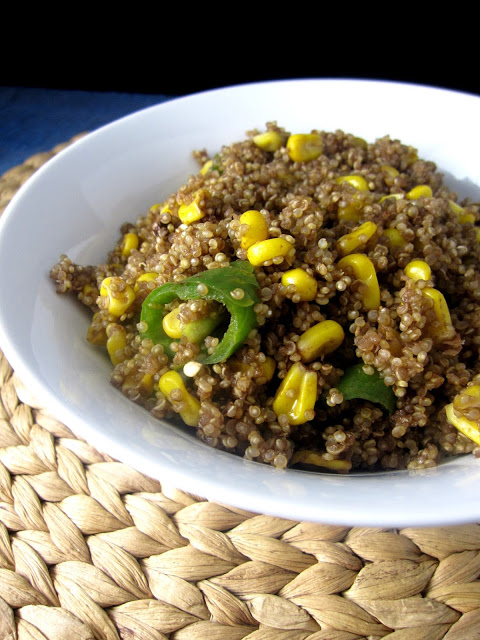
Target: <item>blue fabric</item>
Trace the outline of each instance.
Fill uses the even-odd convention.
[[[139,110],[171,99],[176,96],[133,93],[107,92],[95,92],[76,90],[45,89],[41,88],[0,87],[0,176],[12,167],[21,164],[35,153],[49,151],[58,144],[66,142],[80,132],[91,131],[112,121]]]

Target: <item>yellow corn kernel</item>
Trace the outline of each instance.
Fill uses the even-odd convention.
[[[293,134],[289,136],[286,145],[290,159],[295,162],[309,162],[319,157],[323,151],[323,141],[320,134],[310,133],[312,134]]]
[[[457,415],[454,408],[455,398],[453,403],[448,404],[445,408],[448,421],[467,437],[480,446],[480,425],[476,422],[465,417]],[[461,392],[461,395],[467,394],[480,399],[480,385],[472,385]]]
[[[160,212],[163,213],[161,214],[167,213],[171,214],[172,212],[171,208],[170,208],[169,204],[164,204],[162,207]]]
[[[145,273],[144,273],[138,277],[134,286],[134,293],[138,292],[140,288],[139,283],[144,282],[153,282],[157,280],[158,274],[157,272],[147,272]]]
[[[139,242],[139,238],[137,234],[132,232],[124,234],[122,246],[122,255],[126,257],[130,255],[131,251],[138,248]]]
[[[316,297],[317,289],[317,280],[303,269],[297,268],[284,272],[280,282],[286,287],[293,285],[295,289],[294,295],[299,296],[301,301],[311,301]]]
[[[402,193],[392,193],[386,195],[379,199],[379,203],[381,203],[385,201],[390,199],[393,200],[399,200],[404,198],[406,196]]]
[[[384,234],[388,239],[391,248],[400,248],[405,246],[406,242],[402,234],[398,229],[394,228],[389,228],[384,231]]]
[[[258,377],[264,377],[268,383],[272,379],[276,368],[276,362],[273,357],[267,356],[265,361],[261,364],[260,369],[260,373]],[[249,370],[252,365],[243,362],[235,358],[230,358],[228,362],[233,371],[238,372],[245,372]]]
[[[99,293],[97,288],[91,284],[88,283],[83,286],[81,293],[79,296],[83,303],[89,305],[94,304]]]
[[[213,164],[213,160],[210,159],[204,163],[200,170],[201,175],[205,175],[212,168]]]
[[[99,346],[105,346],[107,339],[106,330],[104,324],[100,321],[101,315],[98,311],[93,315],[91,323],[88,329],[86,338],[88,342],[94,345]]]
[[[414,163],[418,161],[418,154],[417,150],[413,147],[409,147],[407,152],[406,163],[408,167],[413,165]]]
[[[90,296],[95,295],[96,292],[98,296],[98,292],[96,288],[92,284],[88,283],[83,286],[82,290],[82,294],[85,296]]]
[[[154,386],[154,380],[152,374],[144,374],[141,380],[140,386],[139,387],[139,391],[142,396],[148,397],[153,392]]]
[[[340,324],[332,320],[324,320],[314,325],[305,331],[300,337],[297,343],[297,348],[302,358],[302,362],[310,362],[334,351],[341,345],[345,337],[343,329]]]
[[[458,217],[458,221],[463,224],[466,223],[475,223],[475,217],[472,213],[467,213],[466,210],[453,200],[449,200],[449,204],[451,209]]]
[[[189,204],[181,204],[178,210],[178,215],[182,223],[189,225],[203,218],[206,214],[205,207],[205,202],[209,195],[208,191],[200,188],[194,195],[192,202]]]
[[[433,193],[431,187],[427,185],[418,185],[413,188],[406,194],[406,198],[410,200],[414,200],[418,199],[422,197],[432,197]]]
[[[158,213],[158,210],[160,210],[160,213],[170,213],[172,212],[170,207],[169,204],[165,203],[156,203],[151,206],[149,211],[152,213]]]
[[[339,238],[336,245],[340,255],[344,256],[358,250],[370,240],[377,231],[377,225],[371,221],[367,221],[351,232]]]
[[[414,281],[421,280],[427,281],[431,279],[431,269],[429,265],[425,261],[421,260],[413,260],[408,263],[404,269],[404,273],[410,278],[414,280]]]
[[[267,382],[272,379],[275,372],[276,367],[276,363],[275,359],[269,356],[266,356],[266,359],[262,365],[263,378],[264,376]]]
[[[295,425],[302,424],[312,419],[313,410],[318,396],[317,385],[317,373],[306,369],[301,363],[297,362],[292,365],[280,384],[274,399],[273,406],[273,410],[277,416],[284,415],[288,417],[290,424]]]
[[[466,418],[455,415],[452,402],[444,407],[445,409],[448,421],[467,437],[480,446],[480,433],[479,426],[477,423]]]
[[[171,311],[163,317],[162,324],[164,330],[167,335],[168,336],[173,339],[180,339],[182,336],[182,325],[178,317],[180,310],[180,305]]]
[[[381,168],[382,171],[385,175],[385,181],[388,186],[389,186],[394,183],[395,178],[399,175],[399,171],[397,169],[390,165],[382,165]]]
[[[400,357],[402,353],[403,349],[403,344],[399,334],[394,328],[389,328],[388,333],[388,348],[391,354],[395,357]]]
[[[119,317],[123,315],[134,301],[135,295],[133,288],[127,284],[119,277],[107,277],[102,282],[100,290],[100,296],[108,298],[108,312],[115,316]]]
[[[198,426],[200,406],[200,401],[188,392],[182,379],[178,372],[171,370],[161,376],[158,383],[160,391],[168,398],[176,412],[177,410],[183,421],[189,426]],[[171,397],[171,392],[179,391],[181,396],[179,399]]]
[[[116,323],[111,323],[107,325],[106,330],[107,339],[106,346],[108,352],[112,363],[115,366],[125,359],[123,351],[126,345],[126,331],[124,327]]]
[[[465,213],[459,216],[459,222],[462,224],[471,223],[475,223],[475,217],[473,214],[465,212]]]
[[[245,225],[249,228],[242,234],[240,242],[242,249],[247,249],[254,244],[267,239],[269,234],[268,229],[268,225],[264,217],[259,210],[248,210],[241,215],[239,221],[241,226]]]
[[[369,191],[368,181],[361,175],[347,175],[341,176],[336,178],[336,183],[339,184],[347,183],[355,188],[360,191]]]
[[[127,395],[134,397],[136,393],[145,398],[150,396],[154,389],[153,375],[145,373],[139,379],[138,372],[132,372],[127,375],[122,385],[122,391]]]
[[[247,257],[250,263],[255,266],[259,266],[276,259],[274,258],[285,257],[294,248],[292,244],[284,238],[278,237],[280,238],[272,238],[258,242],[249,247],[247,251]]]
[[[346,206],[339,206],[338,211],[338,220],[345,222],[349,221],[356,222],[360,222],[365,201],[355,195],[354,200],[346,204]],[[359,175],[347,175],[345,176],[341,176],[336,179],[336,184],[348,184],[355,188],[357,191],[364,192],[368,192],[369,188],[368,183],[364,177]]]
[[[254,144],[261,149],[268,152],[273,152],[281,148],[283,143],[284,139],[280,132],[271,130],[254,136],[253,139]]]
[[[339,206],[338,211],[338,220],[341,222],[353,222],[357,223],[360,222],[362,216],[363,208],[365,204],[361,199],[355,199],[344,206]]]
[[[354,146],[362,148],[366,150],[368,149],[368,144],[366,140],[365,139],[358,136],[354,136],[352,140]]]
[[[472,397],[476,399],[480,399],[480,385],[478,384],[471,384],[471,385],[467,387],[456,396],[457,397],[461,395],[467,395]]]
[[[445,298],[441,292],[431,287],[423,288],[423,294],[433,300],[435,313],[439,326],[434,328],[432,332],[435,337],[441,337],[442,333],[447,330],[452,326],[450,312]]]
[[[347,270],[351,270],[356,279],[360,280],[364,284],[363,301],[363,307],[368,310],[378,309],[380,305],[380,290],[376,273],[375,268],[371,260],[365,254],[349,254],[341,259],[337,265],[342,269]]]
[[[335,459],[331,460],[325,458],[325,454],[307,450],[301,450],[294,453],[292,457],[291,464],[294,465],[299,463],[308,464],[324,468],[341,473],[350,471],[352,464],[349,460]]]
[[[441,338],[443,333],[452,327],[450,312],[445,298],[441,292],[432,287],[427,287],[422,290],[424,295],[430,298],[434,302],[433,307],[437,320],[437,324],[429,331],[434,337]],[[425,261],[419,260],[413,260],[406,265],[404,271],[407,276],[416,281],[421,280],[427,281],[431,279],[431,268]]]

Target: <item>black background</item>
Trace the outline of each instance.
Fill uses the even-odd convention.
[[[0,44],[0,85],[179,95],[235,84],[291,78],[358,78],[415,83],[480,94],[479,50],[476,18],[451,5],[444,14],[441,7],[414,5],[326,5],[246,5],[202,4],[193,9],[189,4],[113,5],[103,17],[77,14],[81,7],[75,6],[71,15],[46,15],[41,8],[37,17],[29,13],[27,22],[21,10],[3,20],[3,38]]]

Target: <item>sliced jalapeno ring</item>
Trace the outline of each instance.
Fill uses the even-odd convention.
[[[165,333],[162,323],[166,305],[178,298],[183,301],[199,299],[203,299],[215,301],[225,306],[230,315],[230,321],[224,336],[210,354],[199,357],[204,364],[212,364],[225,361],[244,343],[251,330],[257,327],[258,322],[254,307],[259,301],[258,286],[253,267],[246,261],[235,261],[228,266],[205,271],[187,278],[180,282],[170,282],[160,286],[152,291],[143,302],[140,321],[148,327],[140,336],[149,339],[156,344],[162,344],[167,355],[173,357],[174,353],[170,345],[175,341]]]

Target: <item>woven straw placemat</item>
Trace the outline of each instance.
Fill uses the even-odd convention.
[[[49,414],[30,395],[0,351],[0,640],[312,640],[441,640],[473,640],[480,637],[480,524],[440,528],[411,528],[399,530],[354,528],[298,522],[249,512],[204,500],[149,478],[93,448]],[[38,154],[0,177],[0,213],[29,175],[66,145],[62,145],[45,154]]]

